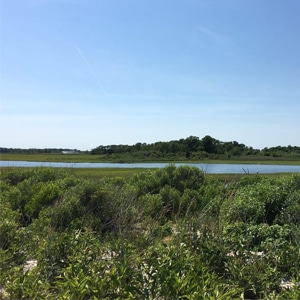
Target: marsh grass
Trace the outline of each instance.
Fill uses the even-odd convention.
[[[82,154],[51,154],[47,153],[43,154],[23,154],[1,153],[0,156],[0,160],[15,161],[26,161],[49,162],[69,162],[73,163],[88,162],[99,162],[132,163],[140,163],[145,162],[149,163],[154,162],[177,163],[209,163],[232,164],[283,164],[300,165],[300,161],[299,157],[278,157],[252,156],[237,156],[233,158],[223,159],[201,159],[203,160],[174,159],[170,158],[166,159],[149,159],[135,158],[129,155],[117,157],[113,157],[102,155],[93,155],[86,153]]]
[[[90,178],[99,179],[105,177],[121,177],[125,179],[128,179],[137,174],[146,170],[142,168],[101,168],[97,169],[85,168],[73,168],[71,171],[73,174],[79,177]]]
[[[148,170],[158,170],[155,168],[148,169],[146,168],[69,168],[64,170],[73,174],[78,177],[93,179],[100,179],[104,177],[114,178],[115,177],[120,177],[128,180],[135,175],[144,172]],[[245,176],[245,174],[206,174],[205,176],[208,178],[212,178],[220,180],[227,183],[237,181]],[[14,171],[14,172],[23,171],[25,168],[11,167],[0,167],[0,174],[8,173]],[[289,174],[287,173],[274,173],[270,174],[262,174],[259,176],[270,178],[274,177],[278,177]],[[258,174],[247,174],[248,177],[253,178]],[[31,170],[36,168],[26,168],[27,170]]]
[[[42,154],[19,154],[5,153],[1,153],[0,158],[1,160],[14,161],[27,161],[48,162],[97,162],[101,161],[101,156],[97,155],[81,154],[46,154],[48,153]]]

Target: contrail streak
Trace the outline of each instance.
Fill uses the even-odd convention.
[[[90,73],[96,82],[103,94],[106,96],[108,95],[106,91],[101,83],[98,79],[88,59],[87,58],[79,48],[78,46],[74,45],[74,46],[77,51],[79,55],[84,61],[88,68]]]

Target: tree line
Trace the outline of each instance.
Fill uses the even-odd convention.
[[[82,151],[75,149],[49,148],[41,149],[33,148],[29,149],[9,148],[0,147],[0,153],[7,153],[42,154],[46,153],[53,154],[72,152],[89,154],[94,155],[101,155],[105,158],[114,159],[127,159],[127,158],[159,160],[160,159],[171,160],[195,160],[208,158],[215,159],[228,159],[232,157],[251,156],[277,157],[296,158],[300,158],[300,146],[280,146],[268,148],[266,147],[260,150],[235,141],[224,142],[207,135],[201,139],[196,136],[191,136],[177,140],[165,141],[160,141],[152,143],[143,143],[139,142],[133,145],[120,144],[106,145],[100,145],[89,151]]]
[[[91,150],[91,154],[93,155],[97,154],[109,156],[130,154],[134,156],[138,155],[142,157],[165,158],[171,157],[175,158],[186,159],[221,158],[229,158],[233,156],[255,156],[259,155],[277,157],[296,155],[300,156],[300,147],[294,146],[281,146],[269,148],[265,148],[261,150],[250,147],[236,141],[224,142],[216,139],[206,134],[202,139],[196,136],[190,136],[184,139],[174,140],[163,142],[162,141],[148,144],[146,143],[137,143],[133,145],[101,145]]]
[[[22,154],[59,154],[64,152],[83,153],[82,151],[76,149],[56,148],[42,148],[44,149],[36,148],[23,149],[21,148],[10,148],[0,147],[0,153],[5,153]]]

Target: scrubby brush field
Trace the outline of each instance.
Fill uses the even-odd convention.
[[[14,170],[1,174],[0,227],[0,298],[9,299],[300,299],[300,174],[294,174],[278,176],[246,175],[227,181],[208,176],[196,167],[170,165],[162,169],[141,171],[128,179],[117,177],[105,177],[98,179],[78,177],[69,170],[43,168]]]

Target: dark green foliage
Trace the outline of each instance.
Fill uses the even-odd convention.
[[[152,144],[140,143],[131,146],[127,145],[115,145],[99,146],[96,148],[91,150],[91,154],[103,155],[107,157],[113,158],[121,157],[126,158],[126,155],[130,154],[131,158],[162,160],[175,158],[184,160],[188,159],[198,159],[210,157],[215,159],[217,154],[223,155],[226,158],[231,155],[248,155],[257,153],[258,151],[237,142],[229,142],[225,143],[217,140],[207,135],[201,140],[195,136],[191,136],[185,139],[175,140],[167,142],[157,142]]]
[[[45,169],[23,170],[2,175],[1,181],[0,210],[0,298],[7,299],[299,299],[300,263],[300,178],[299,174],[271,177],[246,175],[236,181],[225,183],[207,176],[197,168],[170,165],[162,169],[147,171],[134,176],[128,181],[118,178],[104,178],[100,180],[77,178],[69,172],[57,169]],[[198,147],[199,140],[190,138],[191,147]],[[281,284],[286,281],[295,287],[286,290]],[[34,265],[31,269],[27,266],[30,261]]]
[[[8,202],[5,203],[2,199],[0,205],[1,218],[0,229],[0,249],[6,250],[7,249],[11,246],[15,239],[19,224],[18,223],[20,216],[20,214],[16,211],[12,210]]]
[[[288,196],[281,210],[279,215],[277,217],[276,221],[280,224],[299,224],[300,222],[300,189],[297,190],[293,191],[288,195]]]
[[[220,141],[207,135],[200,139],[195,136],[190,136],[184,139],[168,141],[169,142],[157,142],[152,144],[142,143],[137,143],[134,145],[101,145],[91,150],[91,155],[101,155],[101,157],[110,160],[141,160],[167,160],[172,161],[177,160],[196,160],[208,158],[213,159],[229,159],[233,157],[241,157],[246,156],[251,159],[252,155],[256,159],[260,156],[267,157],[272,157],[273,159],[284,158],[294,159],[300,156],[300,147],[294,146],[265,148],[262,150],[254,149],[238,142],[237,141],[225,142]]]
[[[43,160],[51,160],[55,156],[64,161],[72,156],[72,160],[76,159],[81,160],[86,154],[99,155],[99,159],[113,161],[127,161],[148,160],[152,161],[156,160],[169,161],[209,159],[230,159],[236,157],[246,157],[250,160],[254,158],[257,160],[260,156],[265,159],[272,159],[299,160],[300,154],[300,146],[280,146],[261,149],[263,150],[254,149],[236,141],[223,142],[207,135],[200,139],[196,136],[190,136],[184,139],[165,141],[160,141],[150,144],[138,142],[134,145],[101,145],[89,151],[81,151],[74,149],[59,149],[55,148],[49,149],[20,149],[0,147],[0,153],[4,155],[10,154],[17,155],[22,154],[27,156],[27,159],[34,154]],[[12,180],[17,180],[20,175],[14,174],[15,178]],[[58,156],[59,155],[63,156],[63,158]],[[79,158],[80,154],[83,157]]]
[[[205,176],[203,172],[197,168],[186,166],[174,167],[176,166],[172,164],[164,168],[154,171],[150,171],[136,175],[132,178],[131,183],[136,189],[136,192],[142,202],[146,206],[152,217],[158,216],[167,218],[183,216],[190,210],[198,209],[202,207],[205,202],[203,198],[203,191],[202,186],[205,185]]]
[[[299,183],[299,176],[295,175],[293,176],[284,176],[279,178],[265,179],[261,179],[259,180],[239,188],[236,193],[234,199],[232,199],[231,203],[225,202],[223,206],[227,218],[231,221],[241,221],[247,223],[266,223],[271,225],[277,222],[281,217],[282,219],[285,212],[285,218],[288,218],[288,211],[292,214],[290,210],[292,205],[296,209],[294,217],[297,219],[297,202],[299,203],[298,191],[300,190]]]

